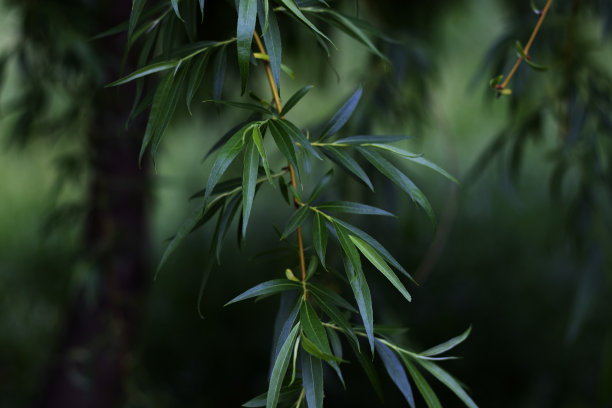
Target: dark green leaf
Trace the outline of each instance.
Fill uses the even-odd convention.
[[[376,152],[360,147],[356,147],[357,150],[384,175],[409,195],[413,201],[423,208],[429,217],[434,227],[436,223],[434,212],[426,196],[421,191],[409,178]]]
[[[281,153],[285,156],[286,160],[297,170],[298,169],[297,162],[297,158],[295,150],[293,143],[291,139],[284,129],[277,124],[275,120],[269,120],[268,122],[271,133],[276,144]]]
[[[288,222],[285,228],[281,237],[281,240],[285,239],[289,235],[295,231],[306,219],[309,213],[309,206],[303,206],[293,213]]]
[[[353,235],[357,236],[362,239],[370,245],[375,248],[378,253],[382,255],[383,258],[406,276],[414,282],[416,283],[409,273],[404,269],[401,265],[380,243],[368,234],[358,228],[340,220],[336,220],[336,222],[345,228]]]
[[[210,173],[208,179],[204,201],[207,202],[216,184],[232,162],[241,151],[244,145],[244,135],[247,130],[249,125],[246,125],[235,133],[225,144],[220,150],[213,165]]]
[[[299,332],[299,324],[296,324],[285,341],[281,348],[272,370],[266,403],[266,408],[276,408],[279,399],[279,395],[284,376],[287,370],[293,345]]]
[[[408,139],[410,138],[410,136],[402,135],[359,135],[357,136],[353,136],[340,139],[334,141],[333,144],[338,145],[359,145],[373,143],[390,143]]]
[[[318,265],[318,260],[316,256],[311,256],[308,266],[306,276],[306,280],[308,280],[316,273]]]
[[[312,291],[311,293],[319,305],[322,310],[338,327],[342,329],[345,334],[359,347],[359,343],[357,338],[353,331],[349,321],[342,313],[342,312],[335,307],[332,302],[325,300],[317,291]],[[342,358],[342,355],[334,352],[338,357]]]
[[[262,159],[262,162],[266,176],[270,184],[274,186],[270,171],[269,165],[265,149],[263,144],[263,140],[261,132],[259,126],[254,126],[253,129],[252,137],[259,154]]]
[[[333,175],[333,169],[330,169],[319,181],[313,190],[310,196],[307,201],[308,204],[312,203],[319,196],[323,189],[329,185]]]
[[[353,313],[358,313],[358,310],[353,307],[353,306],[340,296],[334,292],[328,289],[319,286],[312,283],[308,283],[308,287],[314,292],[321,298],[326,302],[330,302],[349,311]]]
[[[302,382],[304,387],[306,400],[309,408],[323,408],[323,377],[322,360],[306,352],[301,352]]]
[[[354,177],[359,181],[362,182],[372,190],[374,190],[371,181],[365,172],[355,160],[345,152],[337,148],[329,146],[327,146],[322,149],[325,155],[338,165],[350,175]]]
[[[301,147],[320,160],[322,159],[318,152],[314,149],[306,137],[302,134],[301,130],[292,123],[284,119],[280,119],[275,122],[284,130],[295,143],[300,143]]]
[[[261,283],[237,296],[225,304],[226,307],[231,304],[258,296],[275,294],[289,290],[302,288],[300,284],[286,279],[276,279]]]
[[[105,86],[106,87],[111,87],[124,84],[131,81],[154,73],[159,72],[170,69],[175,68],[179,65],[179,60],[172,60],[170,61],[164,61],[148,65],[135,71],[128,75]]]
[[[414,408],[415,404],[411,386],[406,375],[406,373],[400,361],[393,351],[384,344],[378,340],[376,340],[376,349],[390,377],[404,396],[409,405]]]
[[[313,87],[313,85],[307,85],[299,90],[293,94],[285,104],[280,114],[281,117],[283,117],[302,99]]]
[[[243,170],[243,214],[242,237],[246,236],[246,231],[248,222],[250,215],[254,197],[259,165],[259,154],[255,145],[254,141],[250,140],[246,145]]]
[[[430,408],[443,408],[437,396],[421,373],[419,371],[410,361],[405,355],[401,354],[400,355],[411,377],[415,383],[427,405]]]
[[[316,357],[326,361],[330,365],[334,364],[337,366],[336,362],[343,362],[343,360],[335,356],[330,353],[327,353],[323,351],[312,341],[302,333],[301,341],[303,349],[308,353]]]
[[[222,46],[217,53],[213,62],[213,74],[214,78],[213,83],[213,98],[216,100],[220,100],[222,96],[225,75],[227,63],[226,52],[226,46]]]
[[[132,8],[129,21],[128,34],[128,41],[130,40],[133,34],[143,9],[146,0],[132,0]]]
[[[302,390],[302,386],[298,384],[295,384],[290,386],[281,388],[278,399],[278,403],[287,403],[295,401],[298,397]],[[250,408],[265,407],[267,399],[267,392],[255,397],[242,405],[244,407]]]
[[[354,111],[360,98],[362,94],[362,88],[359,88],[348,100],[334,115],[322,130],[319,140],[322,141],[336,134],[348,120]]]
[[[443,169],[426,159],[422,157],[422,155],[415,154],[399,148],[393,146],[382,144],[369,144],[366,146],[371,146],[394,153],[411,161],[422,165],[431,169],[437,172],[457,184],[460,184],[458,180]]]
[[[476,404],[469,396],[457,381],[451,375],[434,363],[430,361],[422,360],[418,360],[418,363],[441,382],[445,385],[463,401],[465,405],[471,408],[477,408]]]
[[[215,234],[214,233],[215,240],[214,245],[216,257],[219,264],[220,264],[221,255],[221,251],[224,239],[226,235],[234,217],[236,214],[239,207],[239,203],[241,202],[241,194],[236,194],[228,203],[221,213],[217,224]]]
[[[306,335],[317,347],[317,348],[323,352],[331,355],[331,351],[325,329],[314,309],[309,302],[303,302],[300,311],[300,321],[303,330]]]
[[[280,177],[278,182],[279,184],[279,190],[285,201],[290,205],[291,203],[289,196],[289,193],[287,184],[283,177]]]
[[[321,263],[325,268],[325,259],[327,244],[327,233],[326,224],[324,219],[319,213],[315,213],[313,220],[313,227],[312,231],[313,237],[313,242],[314,248],[321,261]]]
[[[263,7],[259,7],[258,12],[259,22],[263,35],[266,51],[269,57],[270,66],[277,89],[280,89],[280,75],[282,56],[282,50],[281,37],[275,13],[268,11],[268,0],[263,0]]]
[[[257,16],[257,0],[240,0],[239,2],[237,28],[237,52],[240,71],[242,92],[244,95],[249,74],[249,70],[251,54],[251,48]]]
[[[281,298],[279,310],[275,320],[274,335],[274,343],[272,349],[270,367],[270,373],[282,346],[287,338],[295,322],[296,318],[301,306],[302,299],[301,292],[298,296],[298,291],[290,291],[281,293]]]
[[[332,211],[344,213],[367,215],[371,215],[390,216],[395,217],[395,215],[391,213],[381,209],[371,206],[359,203],[354,202],[342,201],[330,201],[317,206],[318,209],[328,211]]]
[[[541,71],[546,71],[548,68],[544,66],[537,64],[532,61],[531,57],[526,54],[520,42],[518,40],[516,43],[516,48],[519,55],[529,66],[536,70]]]
[[[294,15],[302,22],[317,34],[321,37],[332,43],[330,39],[320,31],[307,19],[298,7],[295,2],[295,0],[280,0],[281,3],[290,10],[293,15]]]
[[[245,128],[254,121],[259,119],[260,115],[258,113],[254,113],[250,115],[248,119],[236,125],[226,132],[209,150],[204,157],[203,160],[204,161],[213,153],[221,147],[226,144],[229,139],[237,132],[242,128]]]
[[[204,76],[210,55],[210,52],[204,52],[195,62],[191,71],[186,93],[186,103],[189,113],[192,114],[191,109],[191,103],[196,93],[200,86],[202,80]]]
[[[499,85],[503,79],[504,77],[504,75],[498,75],[490,80],[489,84],[492,89],[497,89],[497,85]]]
[[[425,356],[433,356],[438,355],[450,350],[463,342],[469,335],[471,331],[471,327],[469,327],[464,333],[445,342],[440,344],[418,354]]]
[[[370,291],[365,278],[363,274],[358,251],[352,242],[349,237],[348,231],[334,220],[333,223],[337,236],[344,253],[343,260],[344,265],[347,276],[355,297],[365,328],[365,329],[373,353],[374,347],[373,314]]]
[[[364,370],[368,378],[378,397],[382,402],[383,398],[382,390],[378,376],[372,362],[372,359],[362,354],[361,350],[356,347],[352,342],[349,342],[352,348],[354,353]]]
[[[171,0],[171,3],[175,13],[177,17],[181,20],[183,20],[180,14],[178,6],[178,0]]]
[[[379,253],[371,246],[362,239],[352,235],[349,235],[351,240],[368,260],[380,271],[409,302],[411,301],[411,296],[397,276],[387,264]]]

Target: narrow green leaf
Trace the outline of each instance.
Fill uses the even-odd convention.
[[[412,136],[402,135],[358,135],[356,136],[352,136],[335,140],[333,143],[335,145],[360,145],[374,143],[391,143],[408,139]]]
[[[222,46],[217,53],[213,62],[213,78],[214,76],[213,85],[213,98],[216,100],[220,100],[222,96],[225,74],[227,65],[226,50],[226,46]]]
[[[308,140],[302,133],[300,129],[290,122],[285,119],[281,119],[276,122],[280,127],[284,129],[289,136],[295,143],[300,143],[301,147],[318,159],[323,160],[319,154],[313,147]]]
[[[180,14],[178,4],[178,0],[171,0],[171,3],[175,13],[178,18],[182,21],[183,19]]]
[[[350,339],[354,342],[357,347],[359,347],[359,343],[357,338],[347,318],[334,306],[332,302],[324,299],[318,292],[312,291],[311,293],[319,305],[322,310],[334,323],[340,327],[347,336]],[[333,353],[342,359],[342,355],[335,352]]]
[[[274,113],[262,106],[250,103],[238,102],[222,100],[203,100],[204,103],[212,102],[216,104],[220,104],[237,108],[243,109],[268,115],[272,115]]]
[[[313,237],[313,242],[314,248],[320,260],[324,268],[325,266],[325,259],[327,244],[327,231],[325,221],[323,217],[319,213],[315,213],[313,220],[313,227],[312,231]]]
[[[332,355],[325,329],[311,304],[307,301],[302,303],[300,311],[300,321],[303,330],[307,337],[323,352]]]
[[[497,85],[499,85],[502,81],[504,77],[504,75],[498,75],[490,80],[489,84],[492,89],[497,89]]]
[[[309,408],[323,408],[323,377],[322,360],[306,352],[302,352],[301,355],[302,379],[307,403]]]
[[[253,113],[246,120],[241,122],[234,126],[225,133],[209,150],[204,157],[202,161],[204,161],[213,153],[226,144],[229,139],[237,132],[241,129],[248,129],[252,123],[254,121],[258,120],[261,116],[257,113]]]
[[[250,140],[246,145],[243,170],[243,213],[242,236],[246,236],[246,230],[252,207],[254,197],[259,165],[259,154],[255,145],[254,141]]]
[[[224,307],[234,303],[248,299],[264,295],[270,295],[280,293],[289,290],[302,288],[300,284],[286,279],[276,279],[261,283],[237,296],[225,304]]]
[[[293,346],[299,332],[299,324],[296,324],[290,333],[283,345],[275,362],[272,372],[266,402],[266,408],[276,408],[279,399],[279,395],[283,380],[287,370]]]
[[[410,406],[414,408],[415,406],[414,398],[410,384],[406,375],[406,373],[400,361],[393,351],[380,341],[376,340],[375,348],[378,353],[389,376],[399,389]]]
[[[471,325],[464,333],[445,342],[440,344],[418,354],[422,356],[433,356],[441,354],[452,349],[463,342],[469,335],[471,331]]]
[[[170,98],[170,94],[174,77],[171,75],[166,75],[160,83],[154,95],[145,133],[139,155],[139,164],[141,165],[144,154],[151,142],[159,126],[160,121],[164,119],[161,118],[166,114],[165,110]]]
[[[355,236],[351,235],[349,237],[351,240],[368,260],[378,269],[409,302],[411,301],[411,296],[397,276],[391,269],[375,249],[363,240]]]
[[[319,140],[322,141],[336,134],[345,124],[353,113],[362,95],[362,88],[360,87],[334,115],[322,130]]]
[[[411,377],[415,383],[420,392],[428,407],[429,408],[443,408],[437,396],[427,381],[424,377],[419,371],[410,361],[406,355],[400,354],[400,358],[401,357]]]
[[[322,149],[323,153],[350,175],[367,186],[373,191],[374,189],[370,180],[366,173],[356,161],[344,151],[334,147],[327,146]]]
[[[280,306],[275,321],[273,342],[270,365],[270,374],[282,346],[287,338],[294,324],[300,309],[302,300],[301,294],[296,291],[287,291],[280,294]]]
[[[526,54],[520,42],[518,40],[516,43],[516,48],[519,55],[530,67],[536,70],[541,71],[546,71],[548,68],[544,66],[537,64],[532,61],[531,57]]]
[[[306,278],[306,280],[309,280],[316,273],[318,265],[319,265],[317,256],[311,256],[307,269]]]
[[[374,347],[373,314],[371,297],[368,285],[362,270],[359,254],[355,246],[350,239],[347,231],[339,224],[334,220],[333,224],[339,241],[344,253],[343,260],[344,265],[349,282],[354,294],[370,345],[373,353]]]
[[[323,351],[312,341],[302,332],[301,342],[303,350],[316,357],[326,361],[330,365],[335,368],[338,368],[337,363],[345,361],[329,353]]]
[[[279,191],[284,199],[288,205],[291,205],[291,200],[290,202],[288,187],[286,181],[281,176],[278,181],[279,187]]]
[[[169,61],[163,61],[148,65],[135,71],[130,74],[107,85],[104,87],[111,87],[121,85],[134,80],[154,73],[159,72],[170,69],[176,68],[179,64],[179,60],[173,60]]]
[[[279,0],[283,5],[302,22],[313,31],[321,37],[333,44],[332,41],[307,19],[298,7],[294,0]]]
[[[268,0],[262,0],[263,6],[258,8],[258,12],[259,22],[263,35],[266,51],[269,57],[270,66],[277,89],[280,89],[280,76],[282,56],[282,47],[280,31],[276,17],[275,12],[269,12],[269,5]]]
[[[282,240],[295,231],[307,218],[309,214],[309,206],[303,206],[293,213],[288,222],[282,234],[281,239]]]
[[[384,175],[409,195],[416,204],[423,208],[434,226],[436,225],[435,215],[432,207],[425,195],[422,192],[408,177],[380,155],[372,150],[360,147],[355,148],[375,167]]]
[[[220,214],[214,235],[214,245],[215,253],[218,263],[221,264],[221,250],[223,245],[223,241],[233,220],[233,219],[237,212],[241,198],[241,194],[236,194],[227,204]]]
[[[246,126],[237,131],[225,144],[220,150],[213,165],[207,181],[206,192],[204,198],[204,202],[207,202],[216,184],[232,162],[242,150],[244,143],[244,135],[249,125]]]
[[[343,349],[341,341],[338,335],[335,330],[330,327],[326,327],[328,336],[331,346],[333,352],[337,357],[342,358],[343,356]]]
[[[366,215],[373,215],[388,216],[395,217],[395,215],[391,213],[381,209],[375,207],[360,203],[345,201],[332,201],[321,204],[316,207],[321,210],[338,212],[343,213],[357,214]]]
[[[302,99],[313,87],[313,85],[307,85],[294,93],[285,104],[280,114],[281,117],[283,117]]]
[[[319,181],[313,190],[307,201],[308,204],[312,203],[319,196],[323,189],[327,187],[331,181],[333,174],[333,169],[330,169]]]
[[[297,170],[298,169],[297,162],[297,158],[295,150],[293,143],[291,139],[284,129],[277,124],[275,120],[269,120],[268,122],[271,133],[274,140],[277,146],[280,151],[285,157],[288,162]]]
[[[422,157],[422,155],[415,154],[405,150],[397,148],[398,147],[382,144],[370,144],[366,145],[391,152],[407,159],[411,161],[422,165],[431,169],[435,171],[457,184],[460,184],[458,180],[443,169],[438,166],[430,161]]]
[[[456,380],[448,373],[433,362],[419,359],[418,363],[441,382],[445,385],[463,401],[465,405],[471,408],[477,408],[477,405],[470,397]]]
[[[376,240],[371,236],[360,229],[352,225],[340,220],[336,220],[337,223],[348,230],[351,234],[356,236],[362,239],[370,245],[389,263],[412,281],[416,283],[412,277],[391,254]]]
[[[283,387],[280,391],[278,399],[278,403],[287,403],[295,401],[298,397],[302,390],[302,385],[298,384],[295,384],[287,387]],[[257,396],[243,404],[242,406],[248,408],[252,408],[265,407],[268,393],[267,392]]]
[[[353,313],[358,313],[358,310],[356,309],[349,303],[343,298],[334,292],[330,290],[309,282],[308,287],[311,291],[316,293],[317,296],[323,299],[327,302],[329,302],[345,309]]]
[[[262,163],[268,180],[270,184],[274,186],[270,171],[269,164],[266,152],[263,143],[263,138],[259,126],[254,126],[253,129],[252,137],[259,154],[262,159]]]
[[[251,48],[257,16],[257,0],[240,0],[238,10],[237,33],[237,49],[238,61],[240,70],[242,94],[244,94],[249,74],[249,70],[251,54]]]
[[[191,71],[186,93],[186,105],[190,114],[192,114],[191,108],[191,104],[196,92],[199,88],[202,80],[205,74],[209,59],[210,55],[210,52],[206,52],[201,55],[198,58],[195,62]]]
[[[372,359],[364,355],[361,350],[356,347],[352,342],[349,342],[352,348],[354,353],[365,372],[380,401],[383,402],[383,395],[382,390],[378,376],[373,364]]]
[[[530,4],[533,11],[536,15],[540,15],[542,12],[542,10],[537,8],[537,6],[535,4],[534,0],[530,0]]]
[[[132,0],[132,8],[129,21],[128,32],[128,41],[130,40],[138,23],[141,14],[145,4],[147,0]]]

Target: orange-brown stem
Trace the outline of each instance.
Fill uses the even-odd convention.
[[[282,106],[278,92],[269,63],[264,60],[264,66],[269,84],[277,110],[279,114],[282,112]],[[302,228],[298,226],[297,231],[300,264],[302,281],[304,284],[304,289],[306,297],[308,296],[305,285],[306,277],[306,269],[303,239]],[[256,32],[254,32],[254,39],[259,50],[262,54],[266,54],[264,46]],[[297,185],[295,173],[295,170],[291,164],[288,165],[290,173],[292,186],[297,190]],[[300,206],[299,202],[294,197],[294,205],[297,210]]]
[[[548,0],[532,33],[525,48],[524,47],[525,55],[529,56],[529,51],[533,43],[536,36],[540,29],[544,19],[546,16],[552,3],[552,0]],[[504,82],[500,85],[499,89],[505,89],[511,79],[515,74],[518,68],[523,61],[523,57],[519,57]]]

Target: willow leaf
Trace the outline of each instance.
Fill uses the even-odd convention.
[[[399,359],[392,350],[380,341],[376,340],[375,348],[378,353],[389,376],[399,389],[410,406],[410,407],[414,408],[415,406],[414,398],[410,384],[406,375],[406,373]]]
[[[237,296],[225,304],[224,307],[234,303],[248,299],[264,295],[270,295],[294,289],[300,289],[302,285],[285,279],[276,279],[261,283]]]
[[[328,138],[336,134],[345,124],[353,113],[362,95],[362,88],[360,87],[334,115],[322,130],[319,140],[323,141]]]
[[[309,407],[316,408],[323,408],[323,375],[322,360],[306,352],[301,352],[302,382],[304,387],[306,400]]]
[[[244,94],[249,74],[252,41],[257,17],[257,0],[240,0],[238,10],[237,33],[237,49],[238,61],[240,72],[242,93]]]
[[[266,400],[266,408],[276,408],[278,401],[283,379],[286,373],[290,359],[292,348],[299,332],[299,324],[296,324],[292,330],[281,348],[273,368]]]

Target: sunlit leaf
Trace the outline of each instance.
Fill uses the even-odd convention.
[[[285,279],[276,279],[261,283],[237,296],[225,304],[225,306],[241,301],[252,298],[264,295],[271,295],[294,289],[300,289],[302,285]]]
[[[391,349],[377,339],[375,346],[378,353],[389,376],[399,389],[410,406],[414,408],[415,406],[414,398],[410,384],[406,375],[406,373],[399,359]]]
[[[362,88],[359,88],[335,114],[325,126],[322,131],[319,140],[322,141],[336,134],[345,124],[353,113],[362,95]]]

